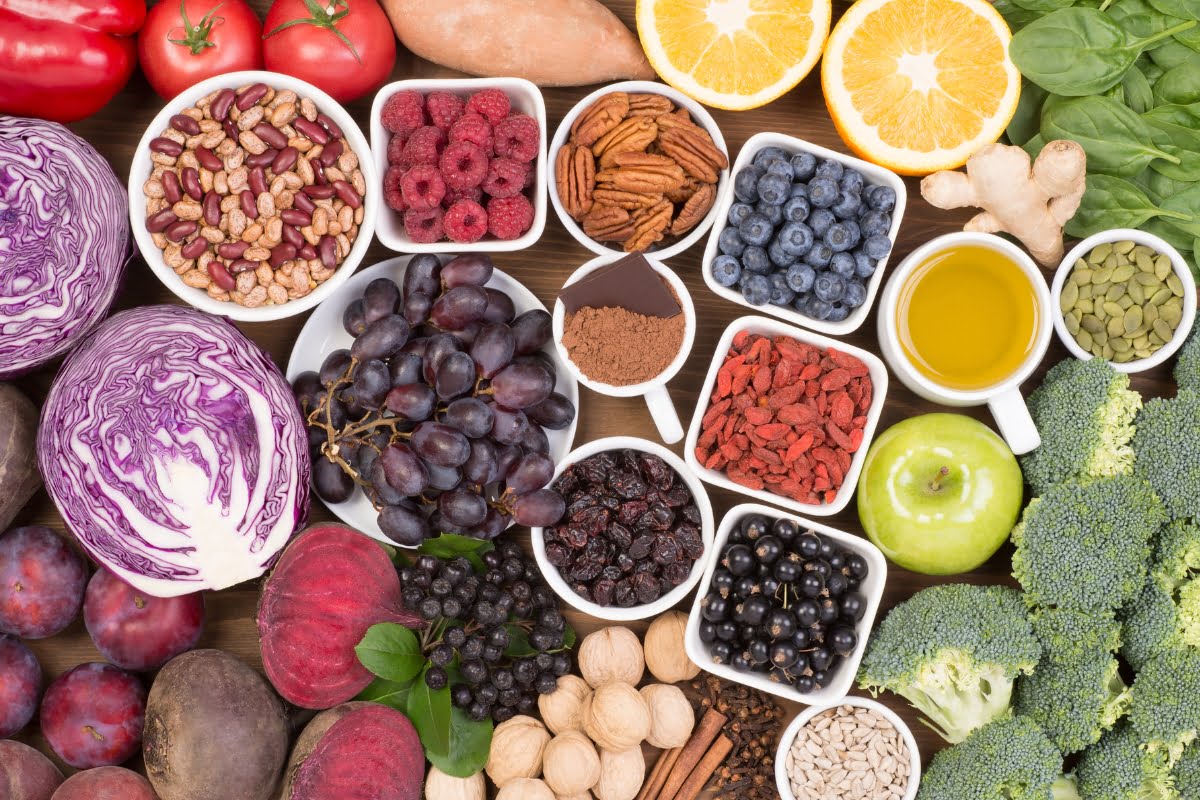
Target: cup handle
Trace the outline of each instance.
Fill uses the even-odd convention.
[[[988,401],[988,405],[1003,437],[1015,455],[1021,455],[1036,449],[1040,444],[1040,435],[1018,388],[1014,388],[995,396]]]
[[[668,444],[673,444],[681,440],[684,434],[680,420],[669,394],[665,386],[661,385],[650,389],[644,394],[644,398],[662,440]]]

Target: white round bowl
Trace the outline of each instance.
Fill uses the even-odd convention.
[[[907,724],[890,709],[877,701],[868,698],[848,696],[831,702],[811,706],[803,711],[790,723],[781,736],[775,759],[775,771],[777,787],[782,800],[809,800],[808,797],[797,798],[791,790],[787,767],[787,757],[800,729],[808,724],[813,718],[830,709],[845,705],[876,711],[896,728],[909,751],[910,758],[908,784],[901,800],[913,800],[918,792],[922,770],[920,756],[915,738]]]
[[[342,319],[345,306],[361,296],[367,285],[376,278],[389,278],[401,286],[408,263],[414,256],[402,256],[388,259],[363,270],[346,282],[329,301],[318,307],[306,322],[296,339],[286,368],[286,377],[290,383],[306,370],[318,371],[325,358],[333,351],[350,347],[354,340],[343,327]],[[543,350],[554,363],[558,380],[553,390],[566,396],[577,409],[576,417],[567,428],[558,431],[546,430],[551,457],[561,464],[571,448],[578,421],[579,393],[578,386],[571,373],[551,347]],[[380,541],[393,546],[399,546],[381,531],[377,522],[378,513],[362,491],[355,491],[350,499],[341,503],[322,502],[342,521]],[[514,278],[496,268],[486,286],[505,292],[512,298],[517,315],[535,309],[546,310],[536,296]]]
[[[626,81],[604,86],[585,97],[566,114],[551,140],[548,157],[553,164],[561,147],[565,144],[575,120],[600,97],[615,92],[658,94],[667,97],[678,107],[683,107],[690,113],[694,121],[709,133],[718,149],[728,156],[726,143],[715,121],[705,108],[695,101],[668,85],[652,81]],[[654,246],[644,252],[660,260],[665,260],[683,252],[702,238],[717,218],[719,199],[730,184],[730,170],[721,170],[717,187],[717,200],[705,217],[687,235],[664,247]],[[562,224],[576,241],[595,254],[605,256],[627,255],[623,249],[610,247],[587,236],[580,225],[567,213],[558,194],[556,182],[553,176],[547,176],[547,187],[551,202]]]
[[[1078,359],[1089,360],[1095,356],[1081,348],[1065,326],[1064,316],[1059,308],[1059,300],[1066,281],[1073,269],[1074,263],[1100,244],[1127,240],[1150,247],[1159,253],[1167,255],[1184,288],[1182,319],[1172,339],[1149,357],[1123,363],[1109,362],[1116,371],[1124,373],[1137,373],[1157,367],[1175,354],[1187,339],[1196,318],[1197,289],[1195,280],[1187,264],[1177,249],[1159,237],[1136,229],[1120,228],[1101,232],[1079,242],[1064,258],[1055,275],[1051,290],[1054,329],[1063,345]]]
[[[129,214],[135,241],[143,258],[162,283],[182,300],[201,310],[240,321],[257,322],[281,319],[307,311],[329,297],[346,282],[364,257],[373,237],[378,212],[382,198],[369,143],[349,113],[329,95],[309,83],[287,75],[266,71],[242,71],[215,76],[193,85],[168,102],[150,123],[135,150],[128,179]],[[148,143],[169,127],[169,118],[212,92],[226,88],[235,88],[260,82],[277,90],[288,89],[310,99],[341,128],[346,141],[357,156],[368,189],[363,198],[364,217],[350,252],[331,277],[307,295],[280,305],[265,305],[250,309],[232,301],[219,301],[209,296],[205,290],[190,287],[165,263],[163,251],[158,248],[146,228],[146,199],[142,188],[153,169]]]
[[[703,484],[680,458],[662,445],[638,437],[617,436],[598,439],[578,447],[559,462],[552,481],[557,479],[567,467],[597,453],[614,450],[631,449],[656,455],[664,460],[686,484],[701,515],[700,531],[705,552],[694,562],[688,579],[652,603],[624,608],[616,606],[602,606],[583,599],[572,590],[557,568],[548,562],[545,550],[544,527],[531,528],[531,539],[535,557],[542,574],[554,592],[570,606],[588,615],[611,622],[631,621],[657,616],[670,609],[684,599],[701,578],[714,551],[714,521],[712,507]]]

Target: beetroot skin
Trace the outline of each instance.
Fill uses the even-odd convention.
[[[87,578],[85,562],[63,538],[41,525],[13,529],[0,536],[0,633],[8,633],[28,639],[40,639],[55,635],[72,623],[79,611]]]
[[[26,726],[36,712],[42,688],[42,674],[40,666],[32,651],[19,640],[4,634],[0,634],[0,738],[12,736]]]
[[[311,753],[296,770],[290,800],[418,800],[421,794],[425,764],[424,753],[417,733],[408,718],[392,708],[370,703],[367,707],[355,709],[337,721],[327,730]]]
[[[87,586],[83,608],[86,628],[99,651],[113,664],[128,670],[145,671],[157,669],[176,656],[195,647],[203,631],[204,603],[201,593],[165,598],[152,597],[134,588],[106,569],[100,569],[92,577]]]
[[[106,766],[77,773],[66,780],[53,795],[51,800],[159,800],[147,780],[139,774],[124,768],[112,766]]]
[[[49,800],[63,781],[63,776],[56,766],[44,755],[30,746],[8,739],[0,739],[0,800]]]
[[[383,548],[369,537],[344,525],[324,524],[308,528],[289,543],[263,587],[257,616],[265,674],[283,698],[294,704],[309,709],[325,709],[354,698],[374,677],[358,661],[355,649],[371,625],[388,621],[418,628],[421,618],[402,608],[400,578]]]
[[[116,765],[130,759],[140,748],[146,707],[146,690],[136,676],[109,664],[92,662],[80,665],[57,678],[47,690],[43,700],[40,717],[42,731],[54,752],[66,763],[78,769]]]

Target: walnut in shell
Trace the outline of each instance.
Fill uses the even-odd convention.
[[[496,726],[485,770],[488,776],[497,787],[504,787],[509,783],[522,778],[534,778],[541,775],[543,752],[551,737],[542,723],[528,716],[518,715]]]
[[[543,759],[543,780],[559,796],[576,794],[588,791],[600,778],[600,759],[593,743],[587,736],[578,731],[569,731],[553,738],[545,748]]]
[[[674,683],[693,679],[700,673],[700,667],[691,661],[686,652],[684,642],[684,635],[688,616],[678,611],[668,611],[654,620],[646,632],[644,643],[645,664],[655,678],[664,683]]]
[[[646,770],[644,758],[640,747],[635,747],[619,752],[603,751],[600,756],[601,766],[600,779],[592,790],[597,800],[634,800],[641,789],[645,779]]]
[[[578,652],[577,660],[583,678],[594,688],[611,681],[620,681],[635,687],[642,680],[645,663],[642,645],[636,634],[626,627],[613,626],[596,631],[584,638]]]
[[[605,750],[621,751],[637,746],[649,735],[651,727],[650,711],[643,697],[632,685],[618,681],[612,681],[597,688],[589,698],[584,701],[582,713],[584,731],[597,746]]]
[[[555,734],[561,734],[573,730],[582,730],[582,722],[581,713],[584,700],[593,693],[591,687],[582,679],[573,675],[566,675],[558,678],[557,689],[553,692],[539,696],[538,703],[540,714],[545,725]]]
[[[529,778],[519,778],[511,781],[499,790],[494,800],[557,800],[554,792],[541,780]]]
[[[651,730],[646,740],[653,746],[660,749],[668,749],[684,746],[691,735],[695,724],[695,715],[690,703],[682,691],[677,686],[659,683],[642,687],[641,694],[649,709],[651,718]]]
[[[460,778],[448,775],[437,768],[431,765],[427,774],[425,784],[425,800],[486,800],[486,786],[482,771],[467,778]]]

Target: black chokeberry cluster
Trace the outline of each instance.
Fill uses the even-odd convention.
[[[468,559],[460,556],[448,561],[421,554],[412,565],[400,569],[404,605],[418,612],[436,634],[426,642],[425,653],[430,663],[424,678],[430,689],[439,690],[451,685],[451,701],[478,722],[490,716],[497,723],[535,710],[538,695],[555,691],[558,678],[571,670],[565,621],[556,607],[556,599],[533,563],[514,542],[505,542],[481,556],[484,570],[478,574]]]
[[[867,601],[858,589],[868,574],[868,564],[861,554],[840,548],[812,531],[802,531],[795,521],[784,518],[772,520],[758,514],[744,517],[729,537],[702,603],[702,619],[698,634],[708,647],[714,663],[730,665],[738,671],[768,672],[771,678],[807,694],[830,683],[843,658],[853,652],[859,641],[856,627],[866,611]]]

